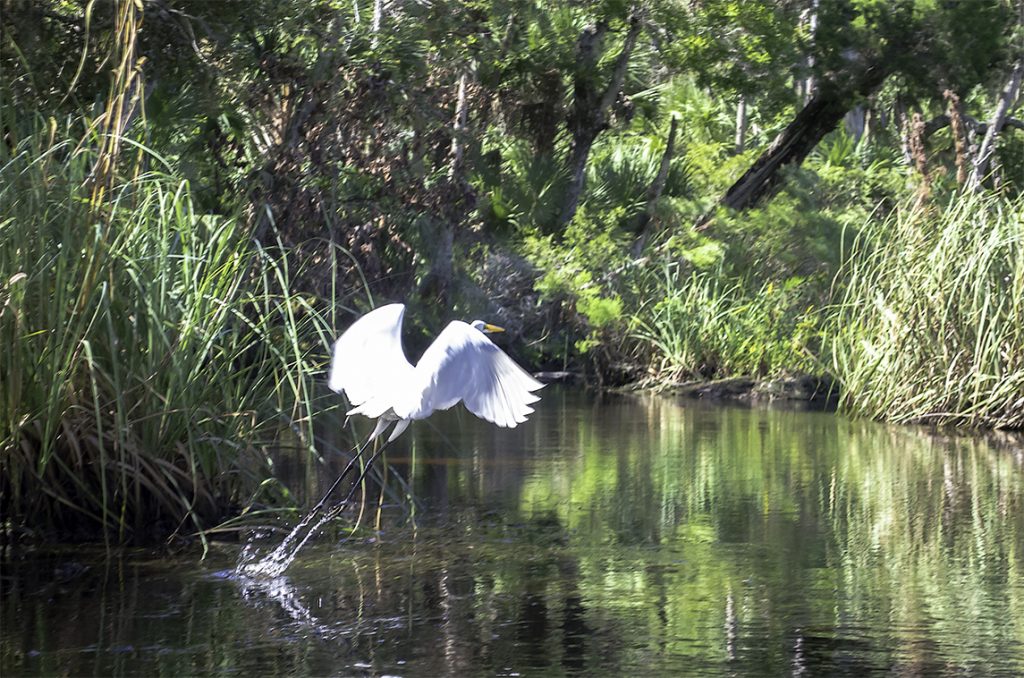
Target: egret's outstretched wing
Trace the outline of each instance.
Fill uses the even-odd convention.
[[[378,308],[360,318],[345,331],[335,344],[329,378],[329,387],[336,392],[344,392],[356,411],[371,417],[378,417],[392,407],[395,386],[405,383],[412,377],[413,368],[407,359],[401,344],[401,329],[405,308],[403,304],[392,304]]]
[[[460,321],[452,321],[427,350],[415,369],[416,398],[403,403],[403,411],[395,410],[399,416],[419,419],[429,415],[433,410],[450,408],[461,400],[474,415],[503,427],[513,427],[523,422],[533,409],[528,405],[540,399],[531,392],[539,389],[544,385],[534,379],[488,339],[483,333]]]

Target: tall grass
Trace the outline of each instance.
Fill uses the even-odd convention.
[[[634,337],[652,370],[654,379],[661,382],[693,378],[713,378],[742,375],[764,376],[791,370],[813,370],[812,346],[817,342],[817,316],[803,298],[804,280],[795,277],[782,284],[768,283],[753,291],[747,289],[741,281],[731,280],[720,272],[683,271],[678,263],[667,263],[641,285],[643,302],[631,319]]]
[[[901,209],[859,239],[843,276],[846,292],[837,312],[832,344],[835,373],[842,381],[846,405],[855,412],[901,422],[922,421],[974,426],[1024,427],[1024,200],[989,195],[961,195],[937,210],[929,207]]]
[[[252,502],[269,465],[268,446],[282,426],[292,426],[310,451],[315,358],[326,354],[330,325],[306,298],[291,294],[287,255],[255,247],[236,219],[195,213],[187,184],[166,173],[152,171],[114,185],[101,207],[90,202],[89,179],[95,164],[97,141],[54,141],[53,126],[49,134],[31,135],[14,149],[0,151],[0,439],[0,501],[6,529],[30,529],[93,538],[101,532],[106,538],[127,541],[201,529]]]

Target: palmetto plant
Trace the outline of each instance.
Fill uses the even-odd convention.
[[[587,201],[594,207],[609,209],[625,206],[627,216],[632,216],[644,208],[648,191],[658,173],[664,150],[664,140],[653,136],[636,135],[610,138],[596,145],[592,162],[588,168]],[[670,166],[663,193],[666,197],[686,194],[689,190],[688,179],[682,160],[677,158]]]
[[[492,189],[490,195],[492,207],[496,215],[517,227],[544,229],[553,224],[558,214],[559,199],[564,191],[567,179],[565,172],[553,156],[545,154],[535,154],[524,142],[510,141],[501,145],[502,168],[500,185]]]

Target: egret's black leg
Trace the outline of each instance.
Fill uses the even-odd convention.
[[[373,454],[360,474],[356,479],[348,494],[343,501],[330,509],[325,515],[325,520],[330,520],[337,516],[347,505],[351,500],[356,490],[367,473],[375,460],[378,459],[381,455],[393,441],[393,439],[387,441]]]
[[[342,472],[316,505],[308,512],[285,539],[275,552],[286,550],[301,535],[304,530],[322,510],[331,495],[350,472],[369,444],[378,436],[381,431],[380,422],[377,427],[357,450]],[[303,538],[301,543],[305,543],[311,533]],[[319,521],[318,526],[323,524],[327,519]],[[316,531],[315,527],[312,531]]]
[[[330,496],[338,486],[346,475],[351,471],[355,463],[360,457],[368,445],[380,435],[390,424],[392,420],[382,418],[378,420],[374,429],[362,445],[358,449],[343,471],[311,511],[307,519],[316,514],[324,505]]]
[[[338,477],[326,492],[321,499],[313,508],[310,515],[315,515],[326,503],[330,496],[339,485],[344,478],[352,469],[357,461],[370,443],[375,438],[369,437],[358,449],[355,454]]]

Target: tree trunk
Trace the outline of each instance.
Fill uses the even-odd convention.
[[[845,114],[844,119],[844,126],[848,134],[854,139],[855,143],[859,143],[865,132],[867,122],[867,108],[863,105],[857,105]]]
[[[372,36],[371,41],[371,46],[375,49],[378,45],[378,38],[381,26],[383,15],[383,0],[374,0],[373,11],[371,23],[371,32]]]
[[[578,43],[577,76],[574,88],[574,107],[570,120],[570,128],[573,134],[569,160],[570,179],[557,225],[562,228],[571,221],[577,210],[584,186],[586,165],[592,145],[600,132],[608,127],[608,119],[611,107],[620,92],[641,25],[638,14],[634,13],[630,16],[628,29],[621,52],[616,60],[609,84],[599,98],[593,88],[590,76],[600,56],[600,44],[607,27],[602,24],[585,30]]]
[[[1021,88],[1022,78],[1024,78],[1024,57],[1017,60],[1008,82],[1002,92],[994,113],[990,121],[983,140],[975,158],[968,184],[969,190],[978,191],[982,188],[982,183],[988,174],[991,161],[994,151],[996,138],[1000,131]]]
[[[735,153],[739,154],[744,151],[748,121],[746,95],[740,95],[737,107],[735,136],[734,141],[734,147]],[[673,126],[675,123],[675,118],[673,118]]]
[[[448,177],[454,182],[462,181],[462,172],[464,161],[465,129],[468,116],[467,91],[468,73],[464,73],[459,80],[457,95],[456,112],[453,127],[451,155],[451,163]]]
[[[749,208],[772,189],[777,182],[779,169],[787,165],[801,163],[826,134],[834,130],[857,99],[873,92],[883,83],[888,73],[887,69],[877,64],[868,67],[843,87],[831,86],[822,86],[795,118],[776,138],[769,147],[739,179],[729,189],[718,205],[737,210]],[[698,229],[704,229],[709,223],[714,213],[707,213],[697,223]]]
[[[922,177],[925,187],[931,182],[927,166],[927,156],[925,143],[926,135],[926,124],[920,112],[916,110],[912,115],[908,124],[908,141],[912,165]]]
[[[819,20],[818,12],[820,0],[811,0],[810,5],[803,13],[802,20],[807,23],[810,44],[804,66],[807,72],[806,78],[800,80],[798,84],[798,94],[803,104],[807,105],[815,94],[816,83],[813,73],[815,64],[814,51]]]
[[[454,276],[453,256],[454,242],[454,226],[448,218],[441,216],[436,222],[435,232],[436,246],[433,256],[430,269],[423,279],[419,287],[419,297],[428,303],[435,304],[442,308],[447,308],[450,296],[452,280]]]
[[[897,126],[900,139],[900,151],[905,165],[909,167],[913,165],[913,160],[910,149],[910,124],[905,104],[898,98],[895,105],[895,123]]]
[[[644,210],[638,215],[637,224],[638,237],[633,246],[632,251],[634,257],[639,257],[649,237],[653,214],[656,204],[662,193],[666,184],[674,151],[678,122],[677,116],[673,115],[671,121],[665,149],[662,156],[658,172],[648,191]]]
[[[963,107],[959,96],[948,88],[943,94],[947,101],[947,107],[954,144],[955,155],[956,175],[958,186],[963,186],[968,178],[968,166],[972,165],[968,140],[968,134],[963,116]],[[927,122],[925,126],[927,132]]]
[[[431,259],[431,268],[420,284],[419,296],[447,308],[454,274],[454,246],[455,222],[462,219],[462,209],[471,190],[464,176],[464,162],[466,131],[468,116],[468,91],[469,73],[464,73],[459,77],[456,101],[456,108],[452,126],[452,140],[449,171],[449,197],[445,202],[448,209],[442,209],[436,224],[436,248]]]

